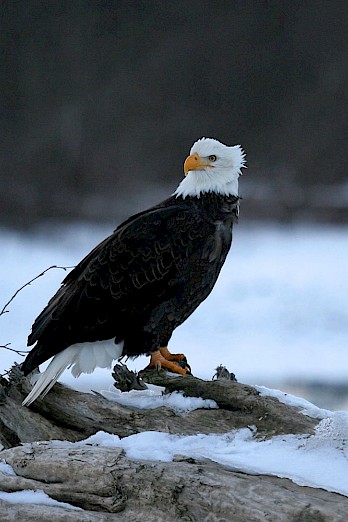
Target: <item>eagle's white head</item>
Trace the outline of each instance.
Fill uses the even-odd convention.
[[[245,167],[245,154],[239,145],[233,146],[227,146],[216,140],[211,138],[202,138],[193,144],[189,156],[185,159],[184,168],[185,177],[180,184],[174,194],[183,197],[191,196],[200,197],[201,194],[211,192],[223,195],[238,195],[238,179],[241,174],[241,168]]]

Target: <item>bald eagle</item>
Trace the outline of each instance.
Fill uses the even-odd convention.
[[[184,178],[172,196],[157,205],[127,219],[114,232],[91,251],[64,279],[60,288],[34,322],[27,346],[36,344],[22,364],[22,370],[26,376],[44,362],[53,357],[47,368],[40,376],[23,404],[28,405],[48,392],[66,368],[71,367],[72,374],[77,377],[82,373],[92,373],[96,367],[111,367],[112,361],[124,356],[135,357],[145,353],[151,356],[149,366],[162,367],[180,374],[186,374],[189,370],[183,354],[171,354],[167,348],[174,329],[185,321],[213,289],[231,245],[233,223],[237,220],[239,206],[238,179],[245,164],[245,155],[240,146],[227,146],[214,139],[203,138],[194,143],[184,163]]]

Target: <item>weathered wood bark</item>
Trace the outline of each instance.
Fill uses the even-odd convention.
[[[262,436],[270,436],[279,434],[296,433],[312,433],[313,427],[318,421],[309,418],[300,413],[298,408],[290,407],[271,397],[262,397],[254,387],[233,381],[220,380],[208,381],[202,380],[192,376],[170,378],[166,373],[159,373],[155,371],[144,371],[140,373],[144,381],[165,387],[166,394],[175,391],[183,391],[187,397],[200,397],[204,399],[213,399],[221,410],[232,413],[233,423],[233,429],[254,425]]]
[[[274,398],[260,396],[253,387],[230,381],[205,381],[189,376],[172,378],[163,373],[144,372],[143,379],[165,387],[167,391],[182,390],[186,395],[214,399],[220,407],[215,410],[197,410],[184,415],[179,415],[163,407],[152,410],[144,410],[125,408],[100,396],[77,392],[57,383],[44,399],[36,401],[31,408],[22,407],[21,402],[30,389],[28,381],[16,370],[12,375],[10,384],[3,378],[0,382],[0,441],[7,449],[0,453],[0,457],[15,468],[16,476],[0,475],[0,490],[11,492],[27,489],[41,489],[55,499],[81,507],[85,511],[74,511],[60,507],[24,505],[13,505],[0,501],[0,520],[13,521],[98,521],[119,520],[124,522],[177,521],[227,521],[242,522],[263,520],[298,522],[345,521],[348,510],[348,498],[315,489],[299,487],[287,480],[264,476],[253,476],[229,470],[209,461],[199,462],[179,456],[171,463],[128,460],[119,448],[93,447],[68,443],[36,442],[57,439],[74,442],[103,430],[123,437],[143,431],[153,430],[179,434],[222,433],[238,428],[255,425],[261,437],[290,433],[312,433],[318,421],[299,413],[298,409],[284,405]]]
[[[124,522],[179,521],[222,521],[245,522],[253,521],[288,522],[347,521],[348,498],[320,490],[300,487],[287,480],[264,476],[253,476],[229,471],[212,462],[199,462],[181,457],[170,463],[127,460],[122,450],[115,448],[80,446],[64,443],[59,447],[51,442],[24,445],[1,452],[3,457],[14,469],[17,476],[0,477],[0,489],[10,492],[26,489],[41,489],[54,498],[80,507],[87,511],[73,511],[65,508],[38,506],[29,511],[27,506],[12,506],[0,501],[0,520],[13,521],[22,520],[29,521],[120,521]]]

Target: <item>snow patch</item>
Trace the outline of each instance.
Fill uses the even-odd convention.
[[[143,432],[120,439],[118,436],[100,432],[79,443],[122,448],[129,459],[170,462],[178,454],[200,460],[208,459],[218,463],[229,469],[254,474],[264,474],[287,478],[300,485],[318,488],[348,496],[348,484],[346,479],[348,472],[348,412],[335,412],[320,422],[313,435],[283,435],[264,440],[256,438],[256,429],[252,427],[232,431],[223,435],[213,434],[209,435],[199,434],[190,436],[172,435],[167,433],[152,431]]]
[[[0,460],[0,473],[6,475],[12,475],[10,476],[16,475],[16,474],[12,467],[3,460]]]
[[[44,491],[40,490],[21,490],[23,491],[11,492],[10,493],[4,492],[0,492],[0,500],[13,504],[42,504],[47,505],[56,506],[69,509],[82,511],[82,509],[67,503],[57,501],[48,496]]]
[[[164,388],[157,386],[149,386],[149,390],[132,390],[129,392],[122,392],[118,389],[108,390],[102,390],[100,393],[107,399],[127,407],[143,409],[153,409],[161,407],[166,407],[180,414],[189,412],[197,409],[204,408],[206,409],[219,408],[214,400],[191,397],[185,397],[182,392],[176,391],[169,394],[163,394]]]
[[[268,396],[276,398],[281,402],[290,406],[296,407],[301,409],[300,413],[309,416],[313,418],[322,419],[330,416],[332,413],[330,410],[322,409],[316,406],[307,400],[279,390],[270,389],[264,386],[254,385],[254,388],[259,392],[261,396]]]

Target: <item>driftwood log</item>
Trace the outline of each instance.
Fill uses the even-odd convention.
[[[123,437],[149,430],[161,431],[173,434],[222,433],[248,426],[256,426],[259,434],[266,436],[293,433],[311,433],[318,420],[302,415],[297,409],[281,403],[275,398],[261,396],[253,387],[235,382],[222,380],[205,381],[192,376],[176,377],[168,377],[165,372],[147,371],[142,373],[143,380],[165,387],[167,392],[182,390],[187,396],[207,398],[215,400],[220,409],[193,411],[184,416],[175,414],[172,410],[163,407],[152,410],[144,410],[127,408],[97,395],[78,392],[58,383],[54,387],[47,396],[34,402],[30,408],[22,407],[21,403],[31,388],[28,379],[23,378],[18,368],[14,368],[9,383],[3,379],[0,383],[0,422],[2,426],[0,442],[7,448],[22,442],[29,442],[55,439],[73,441],[81,440],[101,430]]]
[[[297,486],[287,479],[241,473],[209,461],[198,461],[178,455],[171,463],[129,460],[121,449],[70,444],[102,430],[123,437],[144,431],[153,430],[176,434],[223,433],[240,427],[256,426],[260,437],[291,433],[312,433],[318,421],[302,414],[296,408],[285,405],[270,397],[262,397],[253,387],[227,380],[203,381],[191,376],[172,378],[165,373],[145,372],[142,376],[144,380],[166,387],[166,392],[182,390],[186,395],[214,399],[220,409],[196,410],[181,416],[164,407],[153,410],[126,408],[97,395],[78,392],[57,383],[45,398],[37,401],[29,408],[22,407],[21,402],[30,389],[29,381],[23,378],[18,369],[14,369],[9,382],[3,378],[0,383],[0,442],[4,447],[0,457],[13,467],[17,475],[0,475],[0,490],[10,492],[26,489],[42,490],[55,499],[81,508],[85,511],[74,511],[66,508],[40,505],[12,505],[0,500],[0,520],[51,521],[96,521],[121,520],[125,522],[172,521],[271,521],[314,522],[347,520],[348,498],[321,490]],[[52,439],[68,441],[57,445]]]
[[[4,451],[3,456],[14,469],[18,476],[0,477],[0,489],[10,491],[25,489],[42,489],[53,498],[81,507],[86,511],[76,511],[48,506],[36,506],[29,511],[27,506],[9,506],[0,501],[0,520],[13,521],[98,521],[146,522],[157,521],[222,521],[245,522],[253,521],[298,522],[347,521],[348,498],[316,489],[300,487],[285,479],[263,476],[255,476],[232,472],[212,462],[199,462],[181,457],[170,463],[127,460],[121,449],[97,447],[64,445],[60,447],[54,446],[51,441],[37,444],[29,444]]]

